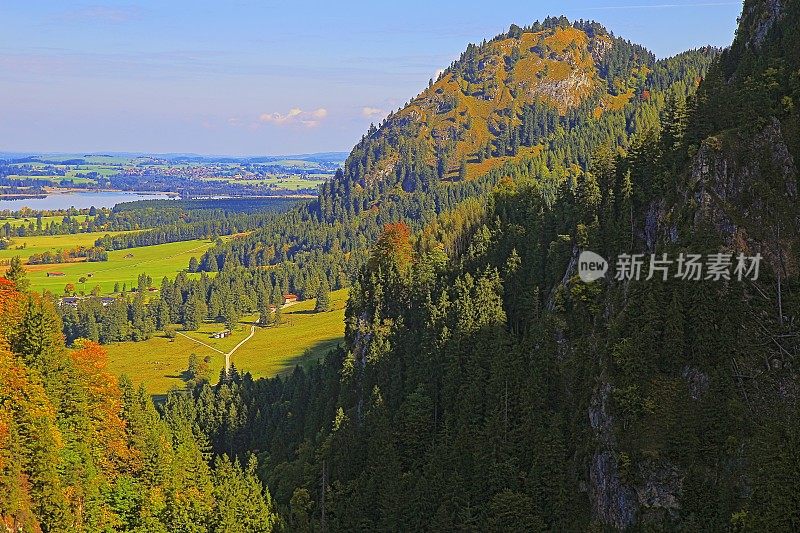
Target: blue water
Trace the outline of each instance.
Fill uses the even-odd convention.
[[[67,209],[71,207],[78,209],[94,207],[98,208],[103,207],[111,208],[119,203],[141,200],[158,199],[169,199],[176,198],[165,193],[149,192],[108,192],[89,191],[85,192],[52,193],[43,198],[7,199],[0,199],[0,211],[5,210],[16,211],[24,207],[36,210],[46,210]]]

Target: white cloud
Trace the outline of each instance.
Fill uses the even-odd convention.
[[[296,107],[291,109],[285,114],[276,112],[272,113],[262,113],[259,117],[259,121],[263,123],[268,123],[276,125],[286,125],[299,124],[308,127],[313,127],[318,125],[320,121],[326,118],[328,114],[327,108],[318,108],[312,111],[304,111],[300,108]]]
[[[368,118],[372,118],[385,115],[387,112],[382,109],[374,107],[364,106],[361,112],[362,116]]]
[[[286,123],[291,121],[303,113],[300,108],[291,108],[287,114],[276,113],[263,113],[259,116],[259,120],[263,122],[270,122],[280,124]]]
[[[279,126],[295,124],[300,124],[309,128],[316,126],[328,115],[328,110],[323,107],[318,108],[312,111],[304,111],[298,107],[294,107],[286,113],[263,113],[258,117],[258,121]]]

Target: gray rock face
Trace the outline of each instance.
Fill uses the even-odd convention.
[[[748,142],[726,140],[713,137],[705,140],[695,157],[692,169],[690,188],[693,202],[700,208],[695,211],[695,226],[699,225],[703,219],[709,221],[722,235],[726,235],[731,245],[738,230],[743,229],[750,232],[763,230],[769,226],[774,206],[768,204],[769,198],[764,198],[762,183],[765,176],[779,189],[778,194],[792,201],[797,199],[796,167],[783,135],[780,122],[774,117],[761,133]],[[758,165],[768,165],[769,168],[762,168]]]
[[[706,374],[695,368],[687,366],[682,369],[682,376],[687,382],[689,390],[690,396],[693,400],[699,400],[708,389],[709,383],[709,379]]]
[[[594,516],[601,522],[621,530],[631,526],[636,522],[637,514],[637,497],[635,491],[621,482],[619,474],[618,462],[613,452],[607,450],[593,454],[590,470],[590,494]]]
[[[650,205],[647,210],[643,235],[648,251],[655,251],[655,247],[658,237],[660,224],[664,217],[663,206],[663,202],[658,202]]]
[[[783,15],[783,4],[782,0],[767,0],[762,2],[754,2],[751,6],[748,15],[756,19],[756,22],[750,39],[747,43],[747,46],[756,49],[760,48],[769,32]]]
[[[594,79],[590,72],[581,70],[573,70],[565,79],[559,80],[543,80],[535,88],[528,91],[528,99],[534,99],[542,96],[546,99],[557,103],[559,109],[569,109],[577,106],[583,99],[585,94],[589,92],[594,84]]]
[[[679,509],[679,499],[682,489],[683,478],[677,468],[665,461],[658,462],[650,461],[640,464],[640,475],[643,481],[636,489],[638,500],[642,507],[651,510],[665,510],[670,511]]]
[[[642,523],[664,524],[665,515],[675,515],[679,509],[684,476],[675,465],[663,459],[641,461],[636,468],[636,481],[626,481],[620,470],[619,454],[613,433],[614,421],[610,405],[612,386],[606,382],[600,386],[593,396],[588,411],[589,422],[599,446],[591,459],[587,489],[592,508],[593,517],[602,524],[620,530]],[[702,374],[696,371],[698,381],[702,382]]]
[[[579,250],[577,246],[573,246],[571,257],[561,281],[560,286],[565,289],[568,287],[569,281],[577,272],[577,266],[579,255]],[[545,306],[548,311],[552,311],[555,306],[555,296],[558,286],[554,287],[549,296]]]
[[[649,460],[639,465],[639,476],[641,480],[636,489],[640,512],[637,518],[639,525],[647,530],[648,526],[652,526],[656,530],[664,529],[664,524],[678,518],[683,484],[683,477],[678,468],[664,460]]]
[[[621,530],[635,524],[638,511],[637,499],[635,490],[623,482],[620,475],[618,462],[614,451],[613,420],[610,410],[611,385],[604,382],[594,394],[588,412],[589,422],[600,445],[600,449],[594,453],[590,464],[588,489],[593,515],[599,522]]]
[[[604,39],[599,39],[595,38],[590,41],[589,45],[589,49],[596,66],[599,66],[606,54],[612,49],[613,45],[611,41]]]
[[[735,132],[707,139],[695,155],[689,181],[684,190],[683,207],[689,208],[694,217],[694,228],[709,223],[726,239],[731,249],[762,253],[767,261],[777,255],[764,248],[764,243],[781,223],[786,231],[795,234],[800,230],[786,227],[787,221],[778,221],[776,212],[790,212],[776,206],[776,202],[797,202],[797,170],[777,119],[773,119],[756,135],[741,136]],[[620,530],[651,524],[659,528],[677,515],[680,508],[684,474],[678,466],[665,459],[637,459],[635,464],[628,464],[615,438],[618,422],[614,419],[613,384],[605,381],[595,391],[587,411],[588,418],[597,446],[588,465],[587,491],[594,519],[605,526]],[[651,251],[663,236],[673,241],[678,239],[680,231],[692,231],[691,227],[675,225],[676,213],[668,212],[663,202],[657,200],[647,208],[642,237]],[[681,372],[691,398],[699,401],[709,390],[709,377],[699,369],[687,366]]]
[[[609,405],[611,389],[611,385],[605,382],[593,396],[589,409],[588,414],[590,425],[594,432],[596,437],[601,444],[605,446],[611,446],[613,443],[613,418],[611,414]]]

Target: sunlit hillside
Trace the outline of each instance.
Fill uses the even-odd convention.
[[[478,177],[510,160],[525,160],[539,154],[552,136],[565,136],[569,128],[577,126],[578,118],[588,117],[599,125],[608,111],[629,111],[622,124],[632,130],[645,121],[656,122],[653,113],[635,113],[636,104],[648,104],[666,85],[664,62],[642,47],[616,37],[597,23],[571,22],[562,17],[549,19],[525,28],[514,26],[506,33],[477,45],[471,44],[460,57],[409,104],[387,118],[380,128],[372,128],[347,159],[347,171],[351,177],[358,177],[363,185],[398,173],[401,161],[418,162],[436,168],[440,179],[454,180]],[[708,60],[699,59],[693,72],[682,72],[683,79],[690,85],[697,84]],[[411,179],[402,176],[404,190],[413,190],[415,186]],[[713,55],[711,48],[697,52],[699,57]],[[567,117],[566,129],[561,120]]]

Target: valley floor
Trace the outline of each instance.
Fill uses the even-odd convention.
[[[98,262],[77,261],[64,263],[24,265],[30,282],[30,289],[36,292],[47,290],[58,296],[63,295],[66,284],[74,284],[76,292],[89,294],[97,285],[103,295],[112,293],[116,282],[130,289],[136,286],[138,275],[143,274],[151,275],[155,288],[159,286],[163,277],[173,278],[181,271],[186,269],[192,256],[199,257],[215,244],[209,239],[197,239],[163,244],[112,251],[108,253],[108,261]],[[50,236],[19,237],[14,239],[15,246],[26,245],[21,249],[13,248],[0,251],[0,261],[7,261],[18,255],[25,263],[31,255],[74,248],[78,246],[91,247],[97,239],[107,235],[116,235],[124,232],[97,232]],[[80,283],[80,278],[86,278],[85,283]]]
[[[224,365],[225,355],[246,340],[231,356],[231,362],[241,372],[250,372],[254,378],[269,377],[291,371],[298,364],[306,364],[317,360],[343,340],[344,328],[344,312],[348,290],[331,291],[332,312],[314,313],[315,300],[306,300],[285,308],[282,325],[264,328],[256,326],[252,338],[247,339],[258,317],[254,315],[243,317],[238,327],[229,337],[217,339],[211,338],[212,334],[224,330],[224,325],[216,323],[205,323],[196,331],[186,331],[171,340],[160,333],[148,341],[118,343],[105,346],[109,355],[109,370],[116,375],[125,374],[137,384],[143,383],[152,395],[163,395],[172,387],[184,388],[189,356],[194,353],[201,358],[210,357],[211,383],[215,382]]]

